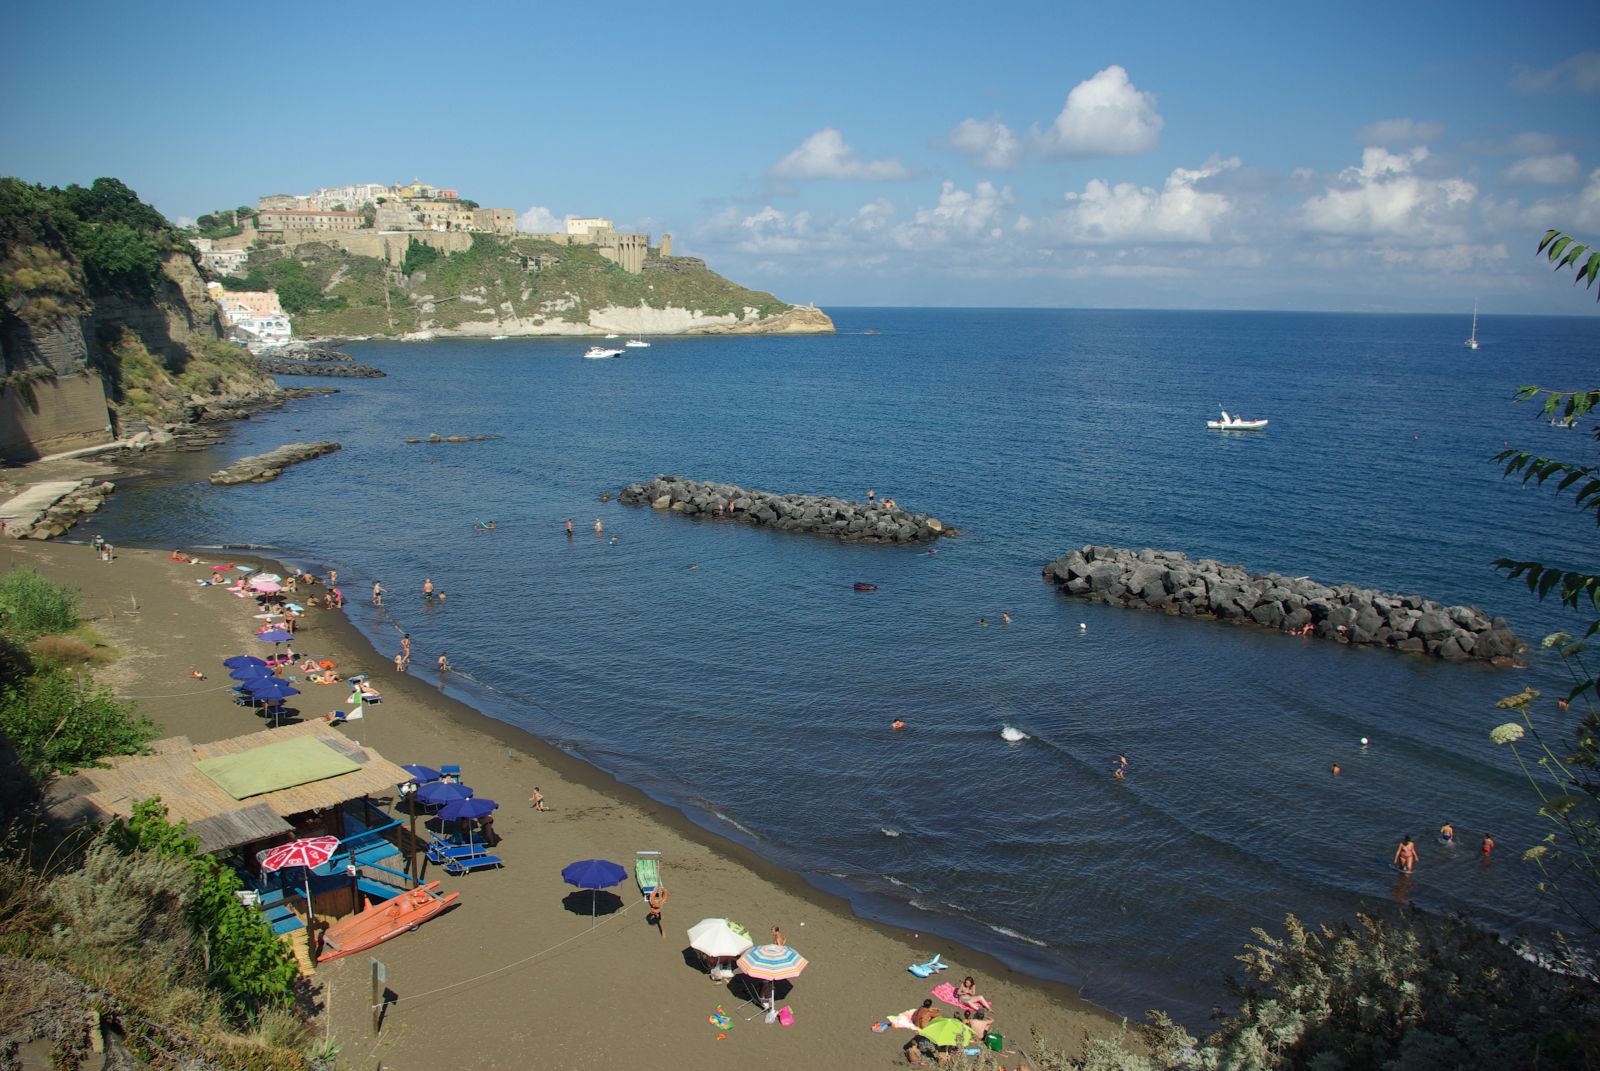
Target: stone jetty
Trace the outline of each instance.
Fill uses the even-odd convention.
[[[417,444],[460,443],[494,441],[504,438],[503,436],[487,434],[461,435],[442,436],[437,434],[431,434],[425,438],[417,437],[408,437],[403,441],[408,444]]]
[[[1171,615],[1209,618],[1354,644],[1379,646],[1451,660],[1482,660],[1509,666],[1524,646],[1502,618],[1491,619],[1476,607],[1444,606],[1416,595],[1389,594],[1348,585],[1328,586],[1303,577],[1287,578],[1275,573],[1253,574],[1241,567],[1206,559],[1191,561],[1182,552],[1128,549],[1088,545],[1046,564],[1042,574],[1065,593],[1113,606],[1157,610]]]
[[[65,534],[83,515],[97,511],[115,487],[112,483],[86,478],[34,484],[10,500],[0,503],[0,518],[6,521],[2,534],[11,538],[45,540]]]
[[[841,540],[906,544],[927,542],[958,533],[935,518],[878,503],[868,504],[829,496],[777,493],[743,488],[725,483],[692,481],[679,476],[659,476],[649,482],[632,484],[619,491],[618,500],[629,505],[647,505],[658,509],[792,531],[833,536]]]
[[[210,483],[217,485],[229,485],[250,482],[268,482],[277,478],[286,467],[341,449],[341,443],[330,441],[289,444],[264,454],[241,459],[223,470],[213,473],[209,478]]]

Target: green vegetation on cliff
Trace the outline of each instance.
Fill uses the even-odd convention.
[[[119,414],[163,422],[185,420],[190,398],[261,391],[272,386],[247,353],[222,341],[216,310],[206,296],[194,249],[182,232],[116,178],[98,178],[89,186],[48,187],[0,177],[0,337],[4,358],[0,390],[16,387],[31,407],[35,405],[31,383],[87,368],[99,372]]]
[[[564,246],[532,238],[474,234],[470,248],[447,254],[411,239],[400,269],[392,271],[378,258],[355,255],[320,242],[254,252],[247,277],[224,281],[238,289],[275,288],[298,334],[399,334],[425,329],[451,330],[467,325],[517,320],[538,326],[563,321],[587,325],[591,311],[613,308],[689,309],[708,317],[780,314],[791,306],[771,294],[745,288],[686,258],[650,259],[641,274],[631,274],[587,246]]]

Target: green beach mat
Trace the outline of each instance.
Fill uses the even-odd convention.
[[[321,741],[304,736],[237,753],[194,762],[194,767],[234,798],[241,800],[252,796],[293,787],[360,770],[360,765],[334,751]]]
[[[658,866],[657,859],[649,857],[638,857],[635,862],[636,880],[642,892],[646,893],[659,885]]]

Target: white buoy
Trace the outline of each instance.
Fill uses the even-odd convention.
[[[1081,631],[1087,631],[1087,624],[1080,622],[1080,627],[1079,625]]]
[[[1360,741],[1361,746],[1365,747],[1368,746],[1369,742],[1368,738],[1362,737]]]

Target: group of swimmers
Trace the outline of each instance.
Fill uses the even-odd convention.
[[[1396,850],[1392,863],[1395,868],[1409,875],[1420,860],[1416,846],[1411,835],[1403,836]],[[1452,822],[1446,821],[1439,830],[1438,838],[1441,845],[1452,846],[1456,838]],[[1495,844],[1491,834],[1485,832],[1480,847],[1480,857],[1485,864],[1490,861]]]

